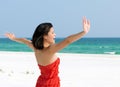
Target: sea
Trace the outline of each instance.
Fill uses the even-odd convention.
[[[66,47],[60,51],[58,52],[61,53],[71,53],[86,54],[109,54],[116,55],[120,55],[120,38],[83,38],[79,40],[75,42],[74,42]],[[12,41],[7,38],[0,38],[0,51],[4,51],[19,52],[32,52],[32,51],[29,47],[24,44],[19,43]],[[57,38],[55,39],[56,43],[58,43],[66,38]],[[29,37],[28,39],[30,39]]]

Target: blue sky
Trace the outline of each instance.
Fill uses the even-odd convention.
[[[37,25],[43,22],[51,22],[54,26],[55,31],[57,35],[57,37],[65,37],[72,34],[82,31],[82,17],[85,16],[91,21],[91,28],[90,32],[84,37],[120,37],[120,12],[119,7],[120,9],[120,0],[58,0],[60,1],[56,0],[2,0],[0,1],[0,37],[4,37],[2,36],[1,35],[4,34],[6,32],[13,32],[18,37],[32,37],[32,35]]]

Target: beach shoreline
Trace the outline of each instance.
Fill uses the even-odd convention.
[[[61,81],[61,87],[102,87],[120,87],[120,69],[119,71],[120,63],[120,55],[102,54],[90,54],[64,53],[57,53],[57,54],[61,61],[60,60],[59,74]],[[38,68],[36,60],[33,52],[12,52],[0,51],[0,85],[3,87],[35,87],[36,81],[38,77],[40,74],[39,68]]]

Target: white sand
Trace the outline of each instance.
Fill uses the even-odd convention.
[[[57,55],[60,57],[61,61],[59,71],[60,71],[59,75],[61,79],[61,87],[120,87],[120,55],[106,55],[86,54],[68,54],[58,53]],[[34,53],[30,52],[0,52],[0,87],[35,87],[36,81],[40,73],[39,69],[37,65],[36,60],[34,56]]]

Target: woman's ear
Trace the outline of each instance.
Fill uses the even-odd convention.
[[[44,35],[44,39],[47,40],[47,35]]]

